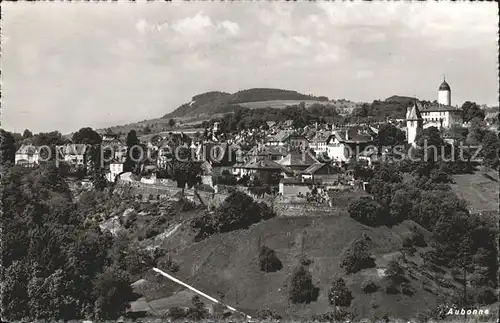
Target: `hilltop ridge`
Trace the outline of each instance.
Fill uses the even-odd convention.
[[[227,112],[231,112],[233,108],[242,103],[265,101],[286,100],[305,100],[328,101],[328,98],[322,96],[318,97],[311,95],[300,93],[296,91],[270,88],[253,88],[238,91],[233,94],[219,91],[211,91],[193,96],[191,102],[183,104],[172,112],[165,115],[164,118],[183,117],[190,117]]]

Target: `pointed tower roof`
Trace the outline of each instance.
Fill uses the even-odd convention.
[[[413,106],[409,108],[406,119],[409,120],[420,120],[422,119],[421,115],[420,110],[418,107],[418,103],[415,101]]]
[[[451,91],[451,89],[448,83],[446,82],[445,77],[444,75],[443,77],[443,81],[439,87],[439,91]]]

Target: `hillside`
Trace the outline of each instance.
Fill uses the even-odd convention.
[[[281,315],[288,317],[304,317],[333,310],[328,302],[328,290],[335,275],[343,276],[354,297],[349,310],[356,310],[360,318],[368,318],[388,312],[395,317],[406,318],[415,317],[420,310],[430,308],[437,304],[440,297],[450,293],[452,288],[461,287],[446,272],[438,275],[422,267],[423,262],[418,253],[405,264],[412,288],[417,292],[413,296],[387,294],[384,289],[386,283],[383,278],[383,271],[391,259],[399,254],[402,241],[416,226],[427,238],[430,234],[410,220],[391,228],[384,227],[372,228],[359,223],[344,214],[327,217],[313,218],[276,218],[253,225],[250,229],[215,235],[200,242],[194,242],[192,230],[187,225],[173,233],[162,247],[168,250],[174,250],[174,260],[180,264],[180,271],[176,273],[176,277],[215,297],[222,298],[227,303],[253,315],[261,308],[273,308]],[[290,277],[302,253],[313,261],[309,269],[312,274],[315,285],[320,288],[319,299],[308,305],[289,305],[287,300]],[[147,272],[144,277],[155,286],[154,292],[143,293],[150,305],[159,313],[172,306],[190,306],[191,293]],[[375,259],[376,268],[366,269],[354,274],[347,275],[339,265],[343,251],[351,241],[360,237],[364,233],[370,238],[371,252]],[[274,273],[262,273],[258,266],[258,242],[275,250],[284,268]],[[369,278],[382,287],[378,292],[367,294],[362,291],[361,284]],[[133,304],[134,310],[146,310],[147,303],[143,299]]]
[[[214,118],[221,118],[225,114],[234,112],[237,109],[257,109],[264,108],[283,109],[289,106],[299,105],[303,102],[306,108],[311,106],[317,104],[333,107],[342,115],[350,114],[355,108],[361,107],[360,103],[350,101],[345,99],[335,100],[328,100],[328,98],[323,96],[316,97],[311,95],[302,94],[296,91],[264,88],[255,88],[239,91],[232,94],[227,92],[213,91],[193,96],[190,102],[182,105],[172,112],[165,115],[159,118],[148,119],[124,125],[119,125],[107,128],[107,130],[124,135],[131,130],[135,130],[142,135],[150,133],[154,133],[168,131],[178,128],[191,127]],[[174,128],[169,125],[169,119],[174,119],[178,123]],[[144,132],[143,130],[149,128],[150,131]]]
[[[231,112],[233,107],[243,103],[264,101],[287,100],[308,100],[327,101],[327,97],[315,97],[311,95],[302,94],[295,91],[277,89],[261,88],[254,88],[236,92],[232,94],[221,92],[209,92],[194,96],[191,102],[182,105],[172,112],[165,115],[164,118],[190,117],[199,116],[208,116],[217,113],[224,113]]]

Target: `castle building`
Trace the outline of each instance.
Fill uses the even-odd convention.
[[[407,108],[406,122],[407,128],[407,142],[414,145],[416,137],[421,129],[428,128],[433,126],[442,129],[448,129],[455,125],[461,125],[463,122],[463,111],[457,106],[451,106],[451,88],[447,82],[444,79],[438,90],[438,100],[436,105],[436,103],[424,106],[416,102],[411,106]]]
[[[451,88],[445,79],[438,88],[438,100],[437,104],[433,104],[428,106],[424,106],[421,110],[421,114],[424,121],[424,129],[433,126],[442,129],[447,129],[456,124],[463,124],[463,114],[461,109],[457,106],[451,106]]]

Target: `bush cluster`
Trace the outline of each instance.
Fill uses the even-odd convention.
[[[303,266],[299,266],[293,274],[292,278],[291,287],[289,293],[289,300],[295,304],[300,303],[304,303],[308,304],[316,300],[319,295],[319,288],[315,287],[312,280],[312,276],[310,272],[306,270]]]
[[[281,270],[283,266],[276,254],[275,251],[265,246],[262,246],[259,252],[259,258],[260,270],[266,272],[275,272]]]
[[[256,203],[251,197],[244,193],[239,191],[235,191],[229,195],[226,199],[216,210],[213,214],[204,214],[194,219],[191,223],[192,227],[198,230],[197,240],[199,240],[207,237],[215,233],[229,232],[235,230],[248,228],[252,224],[275,217],[275,213],[264,203]]]
[[[342,260],[340,266],[346,270],[346,274],[355,273],[363,269],[375,267],[375,262],[371,255],[369,254],[368,249],[366,237],[362,237],[352,242],[348,248],[344,251]]]

